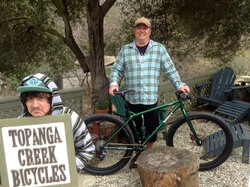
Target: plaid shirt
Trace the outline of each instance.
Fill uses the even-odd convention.
[[[133,104],[143,104],[148,105],[156,103],[158,99],[158,90],[160,79],[160,70],[162,70],[166,76],[171,82],[176,89],[184,85],[180,79],[180,77],[168,53],[163,45],[157,42],[150,40],[148,47],[144,55],[141,56],[134,42],[128,44],[123,47],[118,55],[114,64],[111,70],[110,80],[112,85],[117,85],[117,84],[122,76],[124,76],[125,88],[136,90],[130,93],[125,97],[127,101]]]

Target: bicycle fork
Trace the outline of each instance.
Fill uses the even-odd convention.
[[[184,116],[185,117],[189,127],[192,133],[191,135],[190,133],[190,137],[193,142],[194,139],[196,143],[199,147],[200,146],[202,145],[202,141],[198,136],[193,126],[191,121],[188,116],[185,110],[182,108],[182,110],[181,110]]]

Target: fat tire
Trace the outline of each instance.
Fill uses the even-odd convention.
[[[127,164],[130,159],[132,154],[133,154],[133,150],[126,150],[125,154],[124,155],[121,160],[112,166],[111,166],[104,168],[99,168],[91,166],[87,164],[86,165],[83,169],[86,172],[93,175],[109,175],[114,173],[121,169]],[[98,121],[103,120],[111,122],[115,124],[120,127],[121,126],[125,123],[124,122],[118,118],[114,117],[113,115],[107,114],[94,114],[84,119],[84,121],[87,127],[88,127],[89,124],[94,121]],[[127,143],[129,144],[133,144],[134,142],[134,138],[131,130],[128,125],[123,128],[124,135],[125,134],[128,141]]]
[[[202,171],[209,170],[218,166],[225,162],[230,155],[232,151],[233,147],[233,137],[231,131],[229,127],[224,120],[217,116],[213,114],[205,112],[196,112],[194,113],[188,114],[188,116],[190,120],[205,119],[211,121],[212,121],[218,125],[224,132],[226,137],[226,144],[223,151],[216,159],[211,161],[212,162],[205,163],[201,163],[198,171]],[[184,117],[175,121],[173,125],[170,127],[167,135],[166,142],[167,146],[174,146],[173,144],[173,140],[176,132],[178,128],[182,125],[188,121],[184,118]]]

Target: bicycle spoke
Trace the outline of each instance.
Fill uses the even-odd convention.
[[[131,131],[128,132],[127,128],[123,128],[116,134],[114,134],[121,125],[123,125],[123,122],[117,119],[110,115],[94,115],[84,120],[89,131],[91,135],[93,143],[94,143],[96,152],[93,159],[89,162],[84,170],[92,174],[96,174],[100,175],[109,174],[113,173],[123,167],[129,160],[131,158],[133,145],[133,140]]]
[[[217,132],[222,129],[217,125],[215,124],[210,121],[199,119],[196,120],[192,120],[192,124],[198,137],[202,142],[200,146],[196,143],[195,139],[193,139],[190,135],[190,133],[192,137],[193,135],[187,123],[178,128],[174,137],[174,146],[191,150],[195,153],[200,157],[200,162],[207,162],[207,161],[212,159],[213,160],[216,155],[213,155],[213,157],[211,157],[212,154],[209,155],[206,151],[206,147],[207,143],[206,141],[206,137]]]
[[[202,113],[203,114],[196,114],[191,116],[190,119],[193,127],[195,131],[195,133],[192,132],[186,120],[181,120],[174,125],[169,131],[168,140],[167,144],[181,149],[185,149],[189,150],[198,155],[200,159],[200,166],[201,170],[205,170],[210,169],[216,167],[221,164],[227,159],[231,152],[232,148],[232,136],[229,129],[225,123],[217,118],[210,114],[206,114]],[[227,134],[227,137],[224,135]],[[198,140],[196,139],[198,136]]]

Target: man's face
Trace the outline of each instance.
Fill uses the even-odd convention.
[[[135,39],[138,41],[143,41],[148,42],[151,34],[151,29],[144,24],[141,24],[137,25],[135,28],[134,26],[134,31]]]
[[[31,96],[26,99],[26,104],[28,112],[34,117],[40,117],[44,116],[49,112],[51,107],[50,103],[48,99],[49,98],[44,95],[41,95],[37,96]]]

